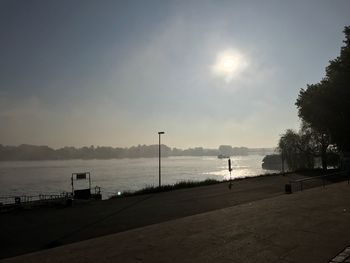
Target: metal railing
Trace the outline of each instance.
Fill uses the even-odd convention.
[[[320,186],[319,184],[322,183],[322,186],[325,187],[327,183],[337,182],[347,180],[348,184],[350,183],[350,172],[346,171],[342,172],[339,172],[327,174],[319,176],[316,176],[298,179],[294,180],[290,180],[289,183],[291,188],[290,189],[291,192],[298,190],[303,191],[306,187],[309,188]]]
[[[63,193],[59,194],[48,194],[30,195],[26,195],[6,196],[0,196],[0,206],[11,205],[30,204],[35,205],[39,205],[44,203],[46,204],[51,202],[64,200],[68,199],[72,197],[71,193]]]

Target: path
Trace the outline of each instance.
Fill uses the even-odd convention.
[[[84,241],[6,260],[3,262],[162,262],[263,262],[310,263],[329,262],[333,259],[350,244],[350,186],[345,182],[330,185],[325,188],[319,187],[288,195],[280,195],[257,201],[250,202],[222,209],[182,218]]]

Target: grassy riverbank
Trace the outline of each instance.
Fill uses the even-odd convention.
[[[139,190],[133,191],[127,191],[119,192],[109,198],[110,199],[120,198],[125,197],[141,195],[158,193],[171,191],[180,189],[195,188],[193,187],[206,186],[213,185],[221,183],[230,182],[227,179],[223,180],[209,179],[201,181],[190,181],[192,180],[181,181],[171,185],[153,186],[147,186]],[[330,169],[325,171],[321,169],[313,169],[309,170],[305,170],[293,172],[277,173],[269,173],[253,176],[248,177],[236,178],[232,179],[232,182],[243,180],[248,180],[259,177],[259,178],[264,177],[283,175],[289,175],[287,174],[297,173],[304,176],[308,177],[312,177],[332,173],[339,171],[338,169]]]
[[[119,198],[124,197],[141,195],[146,194],[151,194],[171,191],[181,189],[191,188],[195,187],[212,185],[227,182],[229,182],[229,180],[225,180],[208,179],[201,181],[190,181],[192,180],[181,181],[171,185],[153,186],[146,186],[146,187],[139,190],[133,191],[129,191],[119,192],[115,195],[111,196],[109,199]],[[258,175],[250,177],[248,177],[232,179],[232,181],[245,180],[247,180],[251,178],[260,177],[272,176],[281,175],[281,173],[267,173],[269,174]]]
[[[146,187],[139,190],[134,191],[130,191],[120,192],[116,195],[115,195],[109,198],[111,199],[121,197],[140,195],[147,194],[165,192],[180,189],[196,187],[200,186],[217,184],[223,182],[223,181],[212,179],[207,179],[203,181],[181,181],[175,184],[171,185],[153,186],[146,186]]]

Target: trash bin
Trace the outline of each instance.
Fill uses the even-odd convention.
[[[15,204],[20,204],[21,202],[21,198],[19,197],[15,197]]]
[[[287,194],[291,194],[292,193],[292,189],[291,184],[286,184],[285,187],[285,193]]]

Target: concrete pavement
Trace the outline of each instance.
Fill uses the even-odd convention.
[[[52,207],[21,211],[0,215],[0,226],[1,230],[0,241],[1,246],[0,253],[0,258],[14,256],[96,237],[128,230],[152,224],[232,206],[243,203],[283,194],[285,185],[291,177],[276,175],[272,176],[251,178],[233,182],[233,187],[229,191],[227,183],[184,189],[151,195],[137,196],[103,201],[82,203],[71,207]]]
[[[264,199],[169,221],[71,244],[13,258],[3,260],[3,262],[270,262],[329,262],[333,259],[350,244],[350,186],[345,182],[329,185],[325,188],[319,187],[288,195],[279,195]]]

